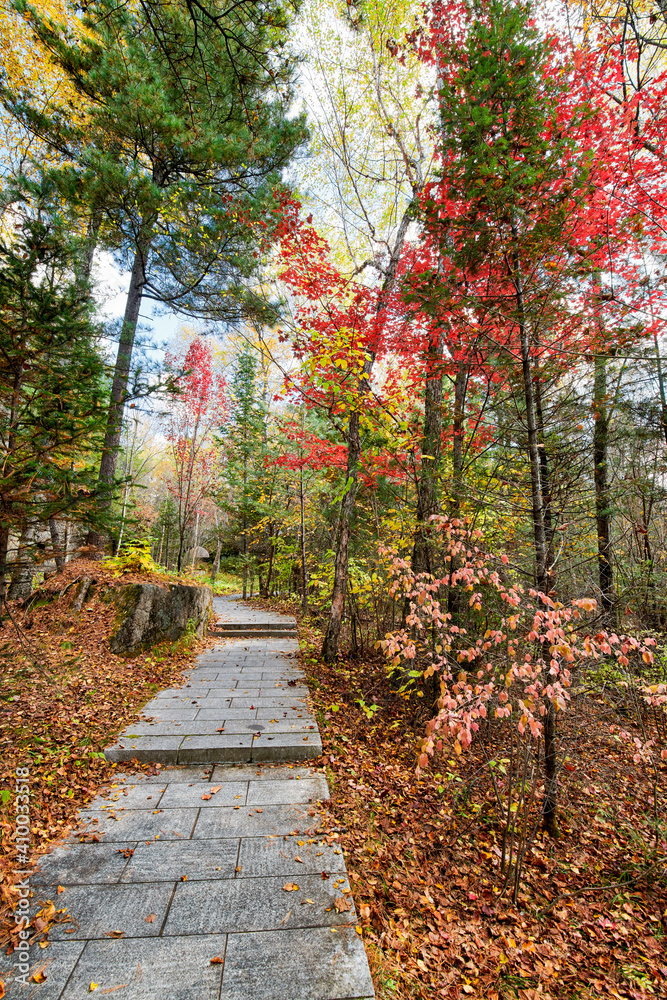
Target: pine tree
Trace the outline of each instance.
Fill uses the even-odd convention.
[[[150,3],[137,8],[122,7],[109,0],[97,0],[87,6],[83,21],[87,32],[73,40],[66,27],[46,20],[30,7],[23,8],[33,29],[79,93],[87,114],[82,125],[58,105],[41,112],[29,94],[2,90],[3,104],[20,120],[67,159],[57,178],[71,200],[92,219],[104,218],[100,236],[129,262],[131,277],[112,388],[99,478],[111,495],[141,300],[145,295],[186,312],[203,312],[225,321],[267,307],[247,286],[260,261],[258,251],[274,220],[272,193],[282,169],[306,134],[301,118],[290,116],[292,63],[282,52],[290,7],[244,4],[231,10],[161,5],[158,20]]]
[[[95,344],[98,331],[91,321],[91,298],[88,289],[75,279],[74,270],[80,249],[53,200],[48,184],[25,183],[22,190],[14,193],[11,213],[6,211],[4,233],[0,237],[0,485],[0,607],[4,596],[9,533],[61,514],[85,516],[96,502],[94,464],[101,442],[105,416],[104,364]],[[13,221],[13,232],[8,233],[10,217]]]
[[[252,530],[262,518],[261,500],[264,469],[263,459],[266,428],[264,414],[258,399],[258,370],[257,357],[247,345],[236,359],[233,379],[230,386],[231,406],[230,422],[226,438],[227,459],[226,478],[230,496],[225,505],[233,518],[242,541],[243,567],[243,595],[246,596],[249,564],[249,541]]]

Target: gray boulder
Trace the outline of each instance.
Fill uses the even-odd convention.
[[[164,641],[175,641],[181,638],[189,627],[198,638],[206,634],[209,619],[212,613],[212,590],[207,587],[198,587],[175,584],[163,587],[153,584],[131,584],[114,593],[114,602],[119,609],[118,627],[110,640],[110,649],[116,653],[132,653]]]

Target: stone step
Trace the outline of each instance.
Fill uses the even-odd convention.
[[[278,626],[270,628],[264,625],[260,626],[238,626],[234,625],[221,627],[207,630],[207,637],[234,638],[297,638],[297,632],[296,627],[289,627]]]
[[[280,763],[314,759],[322,754],[321,740],[318,731],[266,734],[256,736],[252,734],[180,735],[121,736],[116,743],[105,750],[105,756],[109,761],[120,762],[136,759],[142,762],[156,762],[164,765],[185,764],[218,764],[272,762]]]

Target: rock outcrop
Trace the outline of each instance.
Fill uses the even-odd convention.
[[[212,591],[207,587],[198,587],[179,584],[164,586],[153,584],[130,584],[122,588],[114,594],[114,603],[119,607],[118,628],[109,641],[112,652],[123,654],[135,652],[166,640],[175,641],[181,638],[189,628],[197,637],[205,636],[212,609]]]

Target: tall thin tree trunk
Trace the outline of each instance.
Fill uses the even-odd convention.
[[[452,495],[450,503],[450,512],[453,517],[460,518],[463,489],[463,464],[464,446],[465,408],[469,373],[466,365],[459,363],[456,374],[455,383],[452,437]]]
[[[347,588],[351,519],[355,504],[359,461],[361,456],[360,409],[368,393],[368,382],[375,359],[374,351],[368,351],[358,384],[357,401],[348,419],[348,444],[346,485],[340,508],[331,607],[321,655],[325,662],[334,662],[338,652]],[[398,229],[390,260],[378,299],[375,317],[377,321],[395,281],[398,265],[412,215],[412,202],[406,209]]]
[[[555,583],[553,566],[554,554],[554,528],[552,506],[551,482],[548,456],[546,446],[544,422],[542,406],[542,395],[539,371],[536,371],[533,379],[537,424],[540,470],[540,481],[542,500],[542,512],[546,545],[546,571],[548,592],[553,591]]]
[[[654,333],[654,344],[655,348],[657,369],[661,406],[661,420],[664,438],[667,444],[667,395],[665,389],[665,383],[659,344],[657,334]]]
[[[105,512],[110,508],[112,501],[112,487],[115,477],[118,451],[120,442],[125,401],[129,379],[133,349],[145,281],[146,254],[149,246],[149,241],[136,248],[115,366],[105,434],[98,478],[100,491],[98,509]],[[91,531],[88,537],[88,542],[103,551],[106,539],[101,531]]]
[[[63,549],[61,543],[61,538],[57,520],[53,516],[49,518],[49,527],[56,568],[57,573],[63,572],[65,562],[63,555]]]
[[[361,453],[360,422],[359,412],[356,408],[350,415],[348,426],[348,445],[346,486],[340,509],[334,573],[334,582],[330,613],[322,649],[322,657],[325,662],[333,662],[337,656],[340,638],[347,587],[351,517],[355,503],[359,460]],[[370,370],[370,365],[367,361],[366,367]]]
[[[594,425],[593,448],[598,560],[599,585],[603,611],[609,615],[613,610],[614,598],[611,532],[611,500],[609,491],[607,470],[609,429],[607,397],[607,358],[603,355],[596,355],[594,363]]]
[[[420,471],[417,482],[417,522],[412,557],[412,569],[415,574],[432,571],[430,517],[439,513],[439,481],[441,449],[443,385],[442,360],[442,335],[439,331],[429,346],[426,358],[427,368],[424,395],[424,417]]]
[[[522,273],[519,259],[515,254],[513,278],[517,309],[517,321],[519,329],[522,366],[522,374],[529,456],[536,581],[538,590],[544,592],[548,589],[547,566],[547,544],[544,520],[544,509],[542,493],[539,436],[534,393],[534,384],[530,351],[530,335],[526,316]]]
[[[300,475],[300,523],[301,545],[302,585],[303,586],[302,605],[304,613],[308,614],[308,580],[306,551],[305,528],[304,491],[303,445],[301,443],[300,454],[301,460]],[[305,430],[305,405],[302,409],[302,443]]]

